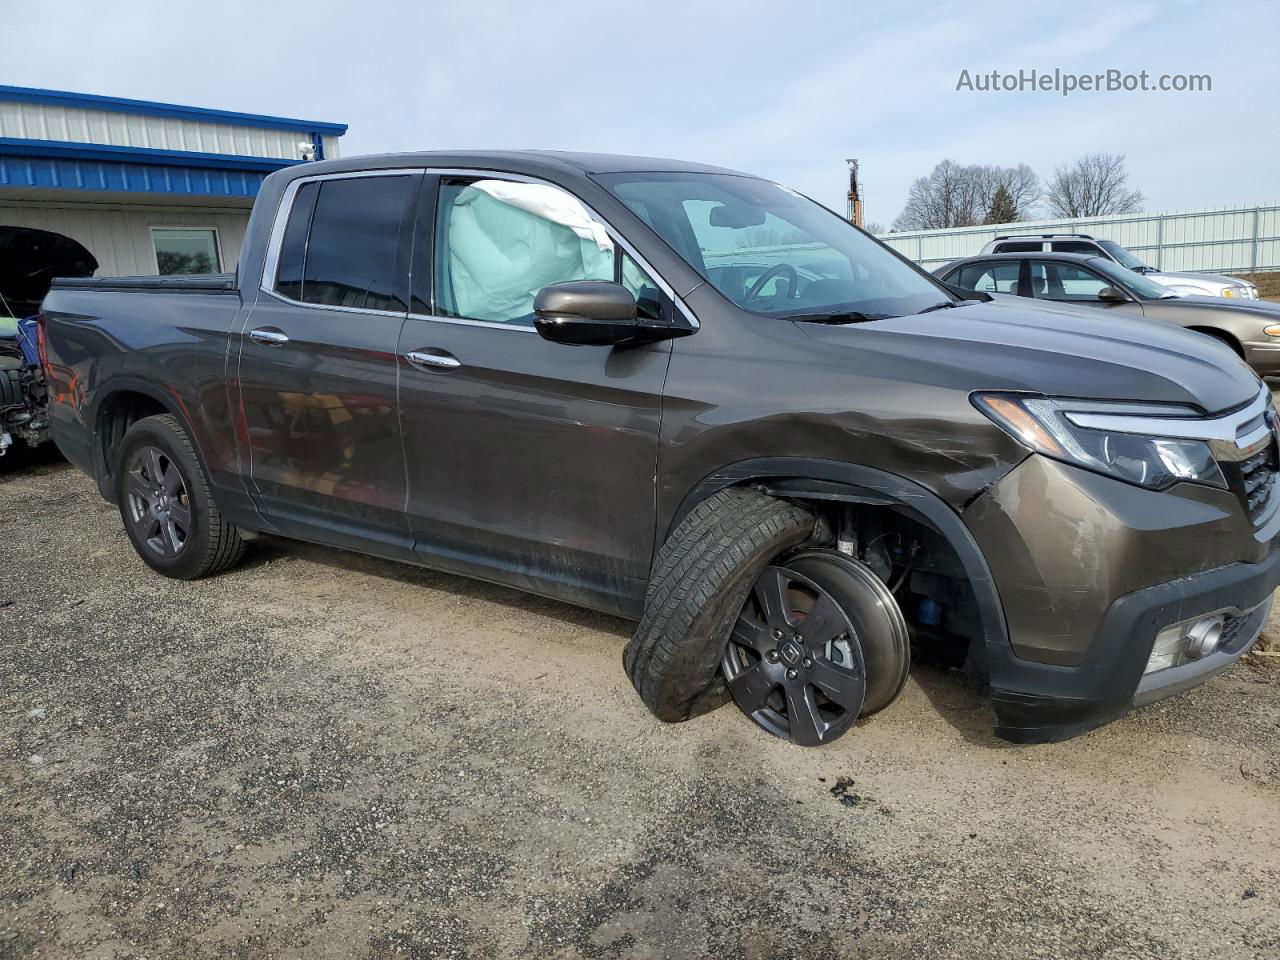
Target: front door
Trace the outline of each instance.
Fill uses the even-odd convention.
[[[441,179],[436,202],[423,204],[415,247],[413,308],[401,336],[401,419],[408,469],[408,517],[423,562],[601,609],[638,616],[653,550],[656,464],[662,390],[670,355],[670,341],[630,349],[558,345],[542,339],[532,327],[532,301],[538,290],[551,283],[583,279],[620,280],[636,294],[642,310],[670,321],[672,304],[579,201],[558,187],[493,178]],[[434,250],[421,240],[434,232]]]
[[[1113,286],[1112,282],[1100,274],[1080,264],[1064,261],[1031,260],[1029,267],[1029,273],[1033,294],[1036,298],[1109,310],[1125,316],[1142,318],[1144,314],[1140,303],[1136,301],[1117,302],[1100,300],[1098,295],[1101,290]]]
[[[407,307],[409,237],[422,177],[411,173],[374,173],[301,180],[281,205],[286,224],[267,260],[277,264],[240,332],[239,379],[242,442],[246,445],[252,489],[262,512],[280,532],[293,536],[409,556],[412,542],[403,515],[406,484],[397,405],[397,347]]]

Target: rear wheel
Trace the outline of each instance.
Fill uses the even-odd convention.
[[[240,561],[245,546],[235,527],[223,519],[211,494],[206,477],[189,436],[173,416],[162,415],[143,418],[131,426],[122,441],[116,465],[117,500],[126,532],[139,556],[157,572],[176,579],[193,580],[221,571]]]
[[[885,708],[902,690],[909,670],[909,636],[905,621],[888,587],[866,566],[836,551],[812,548],[770,564],[757,577],[730,634],[721,665],[731,697],[748,716],[766,731],[803,747],[829,743],[848,731],[858,718]]]

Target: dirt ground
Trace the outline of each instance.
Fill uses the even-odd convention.
[[[242,569],[190,585],[155,577],[133,556],[117,515],[76,471],[48,456],[36,464],[0,463],[0,957],[532,957],[921,958],[940,957],[1280,958],[1280,669],[1243,663],[1199,689],[1065,744],[1017,748],[993,739],[985,701],[957,675],[918,665],[900,702],[835,745],[807,752],[768,738],[731,707],[682,726],[661,726],[645,712],[619,666],[629,624],[483,584],[293,543],[261,543]]]

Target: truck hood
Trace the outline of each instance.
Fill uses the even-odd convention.
[[[1123,318],[1097,309],[1030,304],[1008,300],[991,300],[925,314],[843,325],[796,323],[808,335],[827,345],[846,347],[855,352],[849,359],[880,375],[957,389],[1026,391],[1061,397],[1185,404],[1214,415],[1255,399],[1261,381],[1229,348],[1199,334],[1162,322]]]

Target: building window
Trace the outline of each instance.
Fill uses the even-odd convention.
[[[152,228],[152,237],[156,255],[158,273],[162,275],[179,274],[209,274],[221,272],[222,268],[218,249],[217,232],[213,229],[179,228]]]

